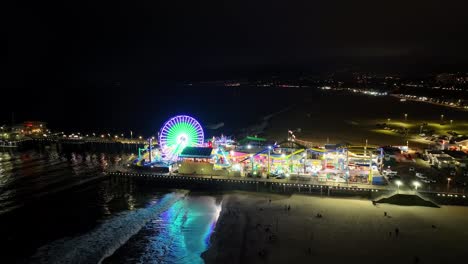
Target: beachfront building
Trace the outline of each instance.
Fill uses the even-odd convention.
[[[180,160],[178,163],[178,172],[182,174],[192,174],[196,175],[207,174],[212,174],[213,168],[212,155],[213,149],[209,147],[185,147],[179,155]]]
[[[425,150],[425,154],[430,164],[438,168],[452,168],[456,167],[455,159],[441,150]]]
[[[458,148],[458,150],[468,152],[468,136],[462,136],[464,137],[457,138],[455,141],[455,143]]]
[[[453,158],[453,162],[457,168],[467,168],[468,166],[468,154],[462,151],[445,151],[443,152],[452,158]]]
[[[27,121],[13,126],[12,127],[12,133],[15,133],[23,135],[41,135],[41,136],[47,132],[48,132],[47,127],[46,128],[47,123],[38,121]]]

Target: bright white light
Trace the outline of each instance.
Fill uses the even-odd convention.
[[[232,167],[233,170],[236,171],[240,171],[241,169],[241,165],[239,164],[234,164]]]
[[[251,149],[253,147],[250,145],[251,144],[247,145],[247,149]]]
[[[398,180],[395,182],[398,187],[402,185],[402,182]]]
[[[188,135],[184,133],[180,134],[177,138],[177,143],[183,145],[181,146],[185,146],[187,144],[188,140]]]

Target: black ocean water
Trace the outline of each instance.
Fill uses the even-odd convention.
[[[87,243],[96,247],[106,238],[106,228],[124,222],[142,229],[127,241],[121,241],[129,233],[115,232],[115,239],[120,247],[103,261],[107,263],[143,262],[148,263],[195,263],[203,261],[199,256],[209,245],[209,236],[215,225],[221,202],[217,196],[189,195],[186,199],[172,203],[168,209],[158,205],[174,191],[158,189],[117,178],[100,179],[104,170],[118,166],[135,157],[128,153],[111,151],[99,152],[74,151],[72,147],[65,151],[50,145],[24,151],[0,150],[0,262],[5,263],[27,263],[34,254],[36,260],[44,259],[44,251],[37,252],[39,248],[51,248],[56,256],[66,255],[66,250],[72,248],[86,248]],[[314,88],[231,87],[220,90],[219,86],[193,87],[172,88],[181,95],[175,99],[156,92],[139,105],[139,115],[134,115],[132,111],[124,111],[128,106],[123,101],[132,101],[132,96],[124,98],[118,109],[108,109],[113,118],[98,120],[103,127],[111,123],[126,129],[136,126],[155,134],[166,119],[175,114],[188,114],[194,116],[204,125],[221,122],[226,124],[218,130],[205,129],[206,135],[232,134],[252,125],[258,125],[268,118],[267,137],[284,138],[288,129],[303,128],[297,136],[303,138],[321,138],[331,142],[354,139],[363,141],[367,137],[372,144],[389,144],[390,140],[404,142],[398,137],[388,137],[383,140],[383,136],[369,131],[378,122],[385,122],[389,117],[395,122],[403,121],[403,113],[408,113],[408,120],[438,122],[442,113],[448,119],[453,119],[460,129],[466,129],[467,119],[466,112],[429,104],[408,102],[402,103],[394,97],[376,97],[310,90]],[[87,254],[79,255],[86,259]]]
[[[182,199],[174,194],[178,191],[162,189],[152,186],[141,185],[129,179],[109,178],[94,180],[102,175],[102,171],[111,167],[117,167],[126,160],[133,158],[130,153],[61,152],[52,146],[46,148],[23,151],[0,151],[0,211],[0,226],[1,246],[0,263],[50,263],[58,260],[73,263],[92,263],[104,259],[104,263],[127,263],[132,262],[155,263],[204,263],[200,256],[209,246],[209,237],[214,228],[221,206],[221,201],[216,196],[196,195],[190,194]]]

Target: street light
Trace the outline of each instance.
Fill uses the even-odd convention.
[[[392,119],[388,118],[387,119],[387,123],[390,123],[390,120]]]
[[[405,121],[407,121],[407,118],[408,114],[406,113],[404,114],[405,118]]]
[[[396,183],[398,192],[399,194],[399,188],[401,184],[402,186],[402,182],[399,180],[398,180],[394,183]]]
[[[268,162],[267,173],[267,177],[269,177],[270,173],[270,158],[272,146],[268,146]]]
[[[444,115],[442,113],[440,117],[441,117],[441,122],[443,122]]]
[[[450,120],[450,124],[452,127],[453,124],[453,120]]]
[[[447,179],[447,192],[451,191],[450,190],[450,183],[452,179],[449,177]]]
[[[414,180],[413,184],[415,188],[416,192],[417,191],[418,187],[422,186],[421,185],[419,182],[415,181]]]

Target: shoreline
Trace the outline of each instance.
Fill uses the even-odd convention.
[[[468,221],[468,208],[461,206],[444,206],[437,208],[414,206],[401,206],[386,204],[373,205],[369,200],[334,198],[324,198],[301,195],[287,195],[241,192],[228,192],[223,195],[223,205],[221,213],[210,240],[210,247],[200,255],[207,264],[216,263],[272,263],[324,261],[328,263],[340,263],[347,261],[365,263],[386,263],[411,263],[416,256],[423,263],[453,263],[462,256],[468,256],[462,245],[468,242],[468,231],[458,230],[457,227]],[[395,233],[396,227],[401,230],[398,237]],[[414,241],[418,241],[418,248],[414,247]],[[316,217],[319,212],[323,217]],[[388,212],[388,216],[384,216],[384,212]],[[290,211],[284,208],[290,206]]]

